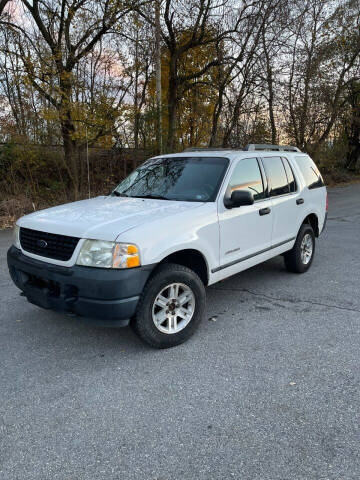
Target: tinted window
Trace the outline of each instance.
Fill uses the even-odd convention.
[[[310,157],[306,156],[300,156],[295,158],[296,161],[303,175],[305,182],[309,189],[324,187],[324,183],[321,175],[315,164]]]
[[[281,157],[268,157],[263,159],[270,185],[270,196],[274,196],[281,195],[289,193],[289,187],[287,178],[283,163]]]
[[[238,161],[239,162],[235,168],[230,180],[227,194],[230,196],[233,191],[238,190],[247,190],[253,193],[255,201],[264,197],[264,189],[262,177],[257,160],[256,158],[249,158]]]
[[[128,177],[122,181],[114,191],[114,195],[144,198],[159,198],[165,200],[174,200],[206,202],[215,200],[220,185],[229,162],[227,158],[213,157],[163,157],[157,159],[149,160],[137,169]]]
[[[289,186],[290,190],[290,192],[295,192],[297,188],[295,179],[290,165],[287,159],[283,157],[282,159],[285,168]]]

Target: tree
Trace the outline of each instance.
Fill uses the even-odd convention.
[[[289,28],[291,19],[288,14],[290,6],[288,0],[279,0],[271,8],[263,9],[260,14],[263,24],[261,31],[261,40],[260,44],[261,50],[260,62],[261,68],[260,77],[263,81],[264,85],[262,92],[267,104],[271,134],[271,144],[278,144],[278,130],[276,118],[277,100],[279,80],[281,73],[281,64],[280,60],[289,36]]]
[[[237,11],[237,30],[228,39],[217,43],[219,63],[216,69],[216,81],[217,99],[214,106],[212,117],[212,124],[209,145],[213,147],[219,143],[218,132],[219,123],[225,103],[228,88],[233,84],[238,83],[242,74],[250,71],[244,67],[254,60],[256,47],[257,47],[261,26],[259,29],[259,12],[264,6],[264,2],[259,1],[249,5],[247,2],[243,3],[241,8]],[[239,92],[237,106],[234,110],[232,126],[228,127],[225,132],[225,136],[222,142],[224,145],[228,144],[229,138],[236,122],[236,118],[239,114],[241,103],[243,99],[243,92],[247,78],[246,73],[242,80],[242,85]],[[226,56],[225,51],[229,53]]]
[[[349,107],[346,113],[347,113],[344,124],[346,128],[344,128],[348,143],[348,154],[346,163],[346,167],[351,170],[355,170],[360,163],[360,82],[354,80],[349,83],[347,101]]]
[[[360,12],[358,0],[349,0],[345,3],[326,0],[308,0],[304,7],[303,2],[295,2],[293,13],[296,20],[292,22],[291,32],[292,36],[288,51],[288,72],[284,82],[288,104],[285,108],[289,113],[288,131],[298,147],[315,154],[327,139],[345,103],[344,93],[353,74],[359,67],[360,41],[360,32],[358,28]]]
[[[24,7],[23,15],[27,17],[27,21],[20,23],[12,19],[2,22],[18,34],[18,46],[20,50],[20,58],[27,76],[34,89],[53,106],[58,115],[62,137],[65,159],[73,185],[74,197],[78,198],[79,188],[79,177],[77,155],[79,144],[76,134],[73,106],[74,100],[73,96],[76,82],[76,70],[83,59],[89,55],[105,36],[118,26],[120,21],[140,2],[135,1],[107,0],[96,2],[89,0],[63,0],[56,2],[49,0],[20,0]]]
[[[203,45],[217,44],[231,32],[236,30],[238,22],[234,14],[235,19],[227,28],[223,27],[231,18],[229,12],[233,9],[230,0],[186,0],[180,3],[174,0],[164,0],[164,5],[162,15],[161,36],[169,53],[168,78],[167,121],[168,125],[167,138],[167,151],[175,149],[176,123],[179,104],[185,85],[200,78],[213,67],[219,64],[219,58],[209,59],[198,66],[197,70],[187,75],[180,75],[179,70],[179,65],[183,58],[190,54],[193,50]],[[139,9],[139,12],[151,25],[155,26],[154,18],[145,10]]]

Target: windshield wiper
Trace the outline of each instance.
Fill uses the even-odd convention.
[[[147,194],[149,195],[144,195],[142,196],[138,195],[134,195],[131,197],[135,198],[152,199],[168,200],[170,199],[164,196],[159,195],[155,195]]]
[[[121,193],[115,190],[110,194],[117,196],[115,197],[128,197],[130,196],[124,193]]]
[[[167,197],[159,195],[154,195],[150,194],[146,195],[129,195],[125,193],[121,193],[115,190],[110,193],[115,196],[120,197],[135,198],[152,199],[169,200]]]

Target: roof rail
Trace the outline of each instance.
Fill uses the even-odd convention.
[[[297,147],[291,146],[286,146],[266,144],[249,144],[244,147],[245,152],[246,151],[267,150],[279,151],[296,152],[302,152]]]
[[[185,149],[184,148],[183,152],[192,152],[211,151],[219,151],[230,150],[234,150],[230,148],[216,147],[189,147]]]

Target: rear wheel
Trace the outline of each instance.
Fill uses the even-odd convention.
[[[289,251],[284,254],[285,265],[288,271],[298,273],[303,273],[307,271],[310,267],[312,263],[315,251],[315,237],[314,232],[312,228],[309,224],[303,224],[300,229],[295,243],[293,248]]]
[[[183,343],[193,334],[201,321],[205,311],[205,288],[197,274],[188,268],[177,264],[165,264],[160,266],[155,274],[148,282],[141,296],[133,324],[135,331],[143,341],[156,348],[168,348]]]

